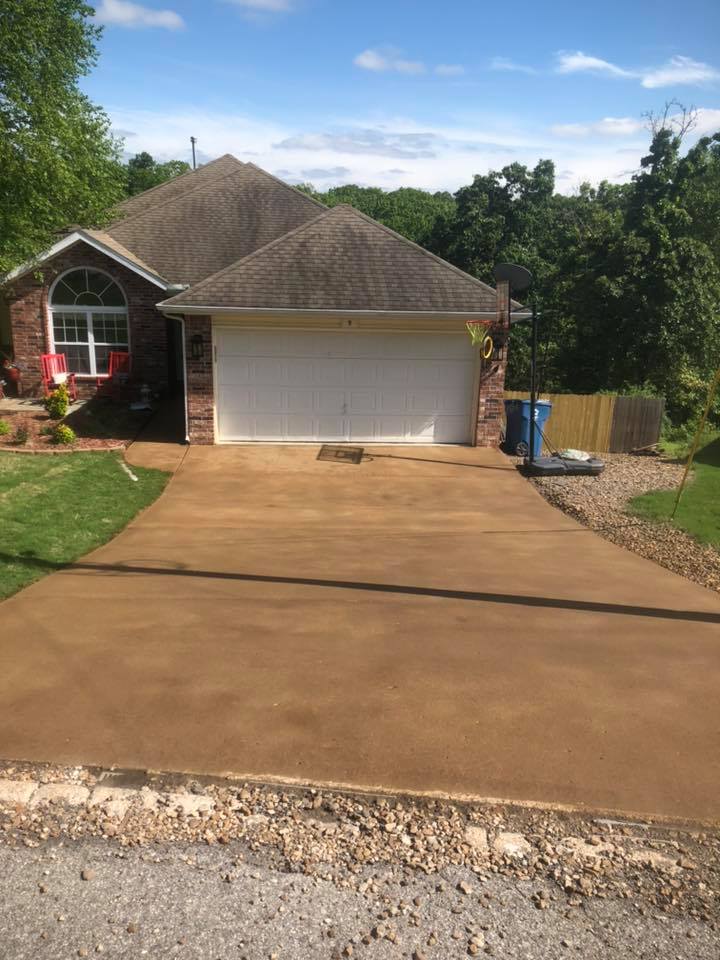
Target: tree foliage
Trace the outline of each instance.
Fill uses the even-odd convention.
[[[91,21],[92,8],[79,0],[0,0],[0,198],[0,273],[49,245],[56,233],[78,222],[88,226],[102,223],[123,193],[118,142],[112,137],[108,117],[78,90],[78,80],[94,66],[99,29]]]
[[[720,363],[720,134],[702,138],[683,155],[681,143],[693,120],[687,111],[679,127],[672,126],[667,112],[658,120],[651,118],[652,140],[638,172],[628,184],[583,185],[573,196],[556,193],[553,162],[543,159],[532,169],[517,163],[476,177],[453,196],[401,189],[386,194],[379,189],[347,186],[314,195],[327,204],[349,203],[488,283],[493,283],[493,267],[500,262],[518,262],[531,269],[535,279],[533,293],[541,307],[541,389],[585,393],[601,390],[638,391],[666,397],[670,416],[678,423],[693,415],[700,405],[711,373]],[[528,387],[529,329],[525,323],[512,328],[507,386],[520,389]]]
[[[186,161],[172,160],[165,162],[157,162],[148,152],[141,152],[132,157],[124,166],[126,181],[126,191],[128,196],[132,196],[165,182],[191,170],[190,166]]]

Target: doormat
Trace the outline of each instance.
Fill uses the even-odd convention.
[[[321,447],[316,460],[342,462],[360,464],[362,461],[364,453],[364,448],[359,447],[341,446],[334,446],[325,444]]]

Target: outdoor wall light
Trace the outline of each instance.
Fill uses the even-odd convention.
[[[204,343],[202,335],[197,334],[192,336],[190,343],[191,345],[191,355],[193,360],[201,360],[204,356]]]
[[[500,362],[506,360],[506,353],[507,339],[506,335],[500,332],[495,332],[492,337],[493,341],[493,348],[492,353],[489,359],[492,362]]]

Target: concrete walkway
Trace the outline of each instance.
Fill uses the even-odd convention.
[[[720,731],[716,718],[720,671],[720,598],[595,536],[546,504],[499,452],[455,447],[366,448],[371,457],[358,464],[317,460],[318,446],[190,448],[164,496],[109,545],[1,604],[0,756],[16,758],[262,776],[561,803],[683,817],[720,819]],[[159,466],[158,444],[133,446],[131,460]]]

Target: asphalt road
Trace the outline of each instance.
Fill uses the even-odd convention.
[[[8,960],[64,960],[80,956],[187,958],[194,960],[320,960],[333,957],[434,959],[472,956],[473,936],[478,955],[514,960],[579,957],[589,960],[657,958],[718,959],[718,934],[706,923],[662,916],[632,900],[591,900],[584,907],[570,909],[556,887],[492,876],[484,882],[465,869],[453,868],[433,876],[397,867],[363,868],[363,876],[377,880],[364,894],[346,885],[347,874],[335,866],[332,877],[312,877],[284,872],[271,853],[251,854],[245,846],[167,845],[126,849],[94,839],[43,845],[34,849],[0,846],[0,955]],[[530,896],[546,894],[547,909],[537,909]],[[456,885],[467,882],[471,892],[463,894]]]

